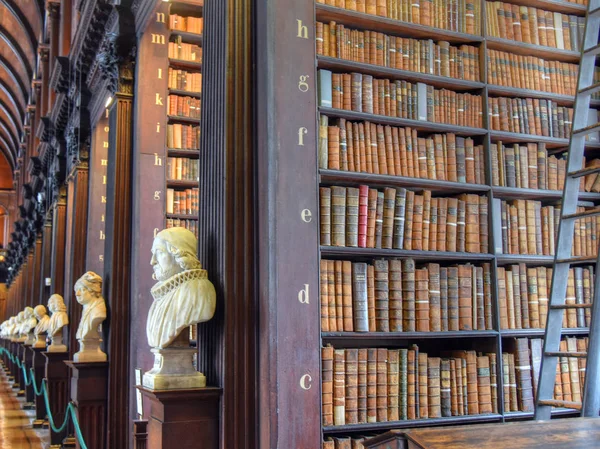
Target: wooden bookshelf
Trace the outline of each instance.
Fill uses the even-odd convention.
[[[493,254],[458,252],[429,251],[386,249],[359,248],[328,246],[321,246],[321,256],[326,257],[341,257],[359,259],[364,259],[380,257],[401,258],[410,258],[419,261],[489,261],[495,258]]]
[[[322,339],[333,344],[340,343],[351,345],[361,341],[385,342],[387,344],[396,341],[434,339],[476,338],[494,338],[498,336],[498,331],[490,330],[480,331],[476,330],[474,331],[457,331],[427,332],[322,332]]]
[[[180,123],[197,125],[199,123],[200,119],[201,118],[196,118],[181,116],[172,115],[168,115],[167,117],[169,122]]]
[[[485,39],[487,48],[494,50],[498,50],[527,56],[534,55],[537,57],[547,60],[553,60],[571,63],[579,63],[580,52],[578,52],[543,46],[494,37],[488,36]]]
[[[195,98],[201,98],[202,96],[201,92],[193,92],[184,90],[174,89],[169,89],[169,94],[173,94],[183,96],[187,96]]]
[[[169,60],[169,64],[170,66],[175,68],[192,70],[201,71],[202,67],[202,64],[198,62],[190,61],[183,60],[170,58]]]
[[[200,34],[192,33],[183,31],[175,30],[171,30],[171,36],[177,37],[181,37],[182,42],[187,43],[196,44],[194,45],[202,46],[203,42],[203,36]]]
[[[514,337],[518,338],[523,337],[528,337],[537,338],[544,337],[545,331],[544,329],[501,329],[500,334],[503,338]],[[589,334],[589,328],[563,328],[562,331],[563,335],[572,336],[578,335],[585,336]]]

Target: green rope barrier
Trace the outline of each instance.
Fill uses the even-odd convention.
[[[41,396],[42,392],[42,390],[41,386],[38,390],[35,380],[34,372],[33,368],[30,368],[31,384],[32,382],[33,389],[36,396]]]
[[[33,378],[29,378],[26,371],[25,364],[22,364],[21,367],[23,373],[24,383],[25,381],[25,386],[30,386],[33,380]]]

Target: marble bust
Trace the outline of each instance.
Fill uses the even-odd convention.
[[[151,263],[157,282],[151,291],[154,300],[149,311],[146,328],[148,342],[155,355],[155,364],[153,369],[144,375],[144,386],[154,389],[171,389],[205,387],[206,383],[204,376],[193,369],[192,363],[194,350],[189,348],[189,326],[210,320],[214,315],[216,303],[216,292],[197,256],[197,240],[193,233],[184,228],[176,227],[163,230],[157,234],[153,242]]]
[[[34,315],[34,309],[31,307],[26,307],[23,312],[24,312],[24,321],[22,329],[22,333],[26,335],[26,339],[25,344],[26,346],[30,346],[35,343],[34,330],[37,325],[37,320]]]
[[[38,323],[34,330],[34,334],[36,338],[36,340],[32,347],[36,348],[46,348],[46,333],[47,333],[50,321],[50,317],[48,316],[46,308],[42,305],[39,305],[34,308],[34,314],[38,321]]]
[[[10,340],[11,341],[15,341],[16,335],[15,336],[17,327],[16,322],[17,324],[17,318],[14,316],[9,319],[9,321],[7,327],[7,336]]]
[[[25,318],[24,311],[20,311],[17,315],[15,330],[16,342],[23,343],[25,342],[27,338],[27,334],[23,332],[24,330]]]
[[[52,314],[48,323],[47,332],[52,341],[48,348],[48,352],[67,352],[67,346],[63,344],[62,338],[63,336],[63,330],[64,326],[68,325],[69,321],[67,313],[67,308],[61,295],[57,294],[53,294],[48,301],[48,309]]]
[[[102,295],[102,278],[94,272],[88,271],[78,279],[74,286],[77,302],[83,306],[82,314],[76,336],[80,346],[80,350],[74,356],[74,362],[103,362],[107,360],[107,355],[101,350],[100,346],[102,341],[100,325],[106,318],[107,314],[105,301]]]

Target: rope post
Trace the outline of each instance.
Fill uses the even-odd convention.
[[[33,385],[41,385],[42,380],[45,376],[46,363],[46,359],[43,354],[46,350],[46,348],[32,348],[33,353],[32,368],[32,373],[34,380]],[[34,428],[42,428],[46,418],[46,412],[43,397],[37,395],[34,390],[35,400],[34,398],[36,415],[33,425]]]
[[[64,362],[69,358],[68,352],[46,352],[42,353],[46,360],[46,377],[48,393],[48,408],[56,421],[63,422],[68,404],[68,394],[67,396],[69,377],[69,371],[67,366]],[[50,437],[51,441],[51,445],[61,445],[66,435],[66,429],[62,429],[58,432],[51,428]]]

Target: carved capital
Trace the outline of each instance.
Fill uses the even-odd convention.
[[[60,8],[60,0],[46,0],[46,9],[48,12],[49,16],[52,20],[56,20],[59,18]]]
[[[49,50],[49,45],[47,44],[40,43],[38,46],[38,53],[42,62],[47,63],[49,59],[49,54],[50,48]]]

